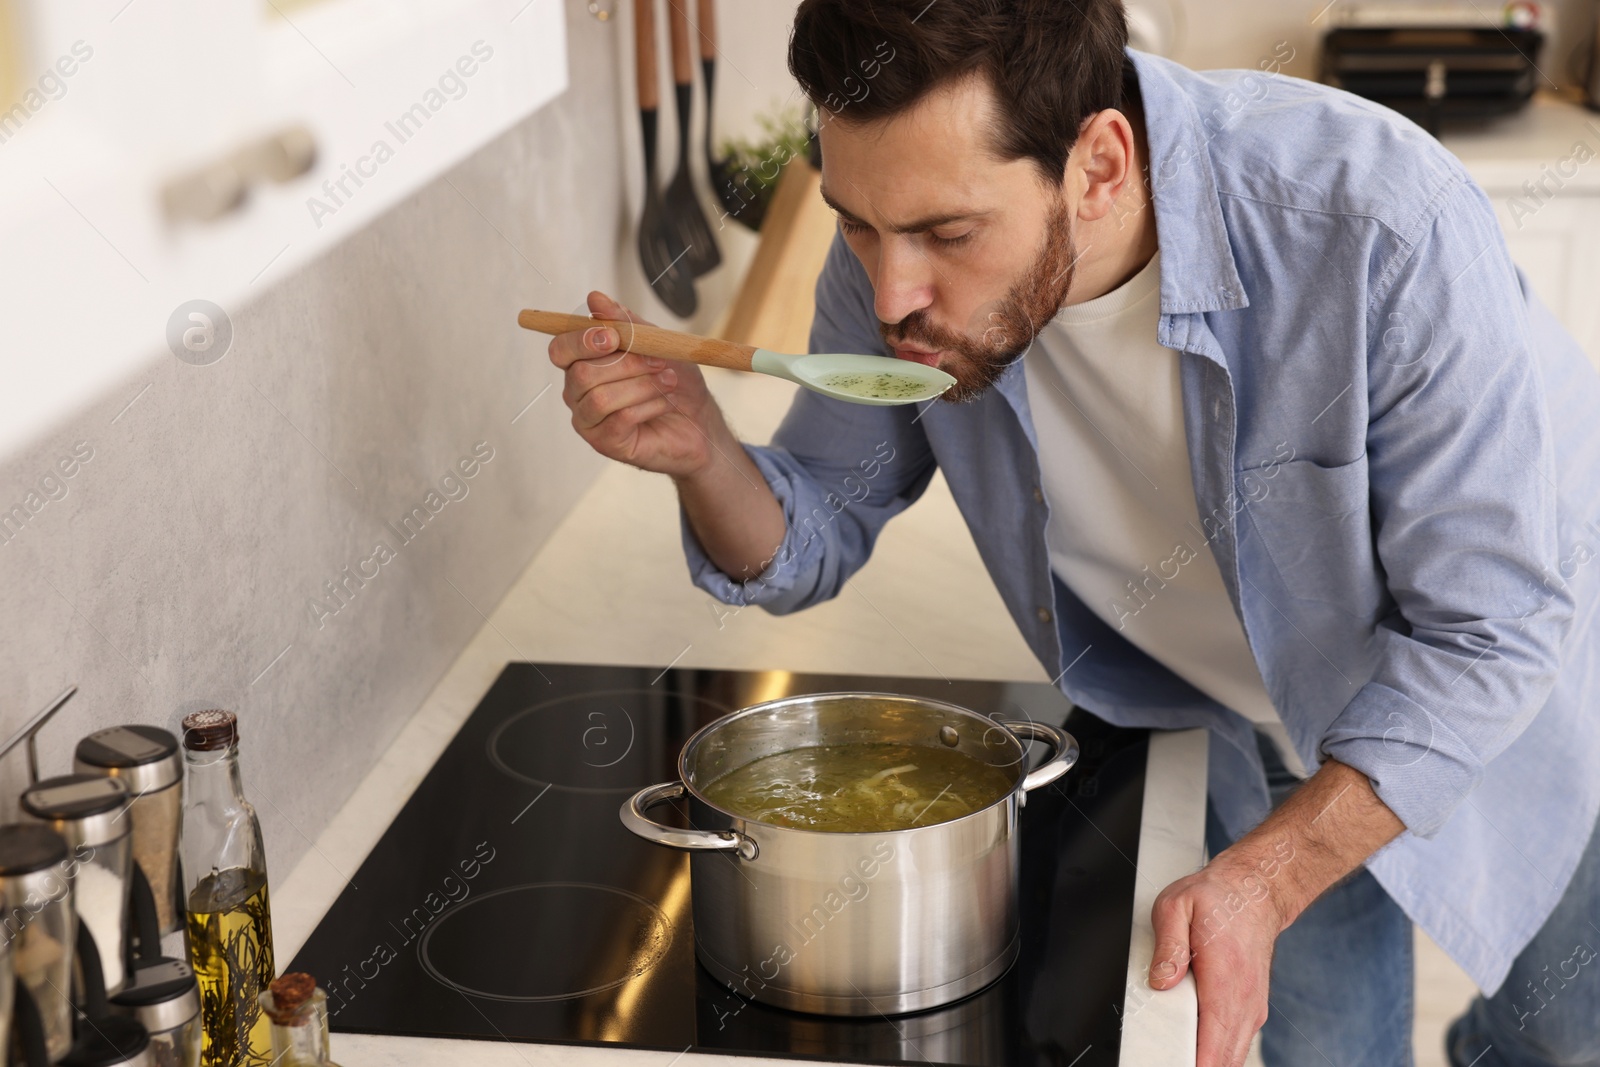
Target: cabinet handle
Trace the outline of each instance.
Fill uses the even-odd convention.
[[[160,191],[164,214],[172,222],[207,222],[215,220],[242,206],[252,185],[255,181],[286,182],[309,172],[317,157],[315,138],[304,125],[295,125],[248,143],[223,159],[183,174],[167,182]]]

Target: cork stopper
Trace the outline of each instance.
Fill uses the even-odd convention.
[[[282,1026],[294,1026],[302,1023],[302,1009],[312,997],[317,987],[313,976],[303,972],[289,972],[274,980],[269,987],[270,997],[262,998],[263,1006],[272,1022]]]
[[[237,718],[233,713],[218,709],[194,712],[182,720],[184,746],[187,750],[204,752],[218,751],[237,744],[238,738]]]

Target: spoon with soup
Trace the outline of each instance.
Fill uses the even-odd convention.
[[[519,325],[529,330],[554,335],[605,326],[618,330],[623,351],[664,359],[774,375],[836,399],[870,405],[888,405],[913,403],[936,398],[956,383],[954,377],[934,367],[892,357],[845,353],[785,354],[724,340],[702,337],[652,326],[544,311],[524,310],[518,316]]]

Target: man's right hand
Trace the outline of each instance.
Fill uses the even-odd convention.
[[[704,473],[715,459],[714,438],[728,433],[697,365],[638,355],[629,351],[630,323],[645,323],[605,294],[593,291],[587,299],[591,314],[598,319],[615,320],[616,325],[557,335],[549,345],[550,359],[565,375],[563,398],[572,413],[573,428],[600,454],[637,467],[686,480]]]
[[[587,300],[592,316],[617,323],[557,336],[548,347],[552,362],[565,373],[564,397],[577,432],[601,455],[674,478],[687,520],[711,560],[735,581],[746,581],[761,573],[777,552],[786,530],[783,509],[752,459],[732,433],[707,388],[699,367],[687,362],[670,362],[629,352],[629,323],[644,323],[604,294],[593,292]]]

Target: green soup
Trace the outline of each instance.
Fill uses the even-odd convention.
[[[824,387],[871,399],[903,399],[921,397],[928,394],[929,386],[924,381],[909,375],[892,372],[839,372],[821,376],[820,382]]]
[[[766,756],[717,778],[700,791],[715,805],[742,818],[781,826],[829,832],[880,832],[906,829],[953,820],[980,811],[1010,793],[1014,785],[1013,768],[992,766],[950,748],[882,742],[866,742],[799,748]]]

